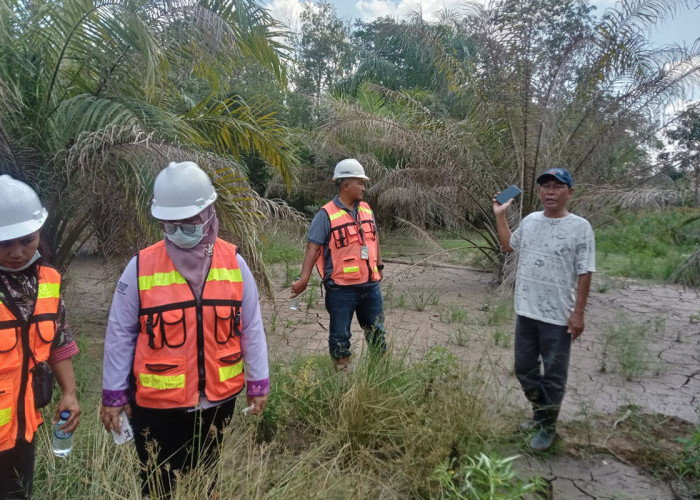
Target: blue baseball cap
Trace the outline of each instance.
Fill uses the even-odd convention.
[[[544,172],[538,177],[536,182],[539,184],[545,182],[547,177],[553,177],[559,181],[568,185],[571,189],[573,186],[573,179],[569,171],[563,168],[558,167],[549,169]]]

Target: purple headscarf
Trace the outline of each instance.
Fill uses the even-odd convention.
[[[180,272],[190,285],[197,296],[201,296],[204,284],[211,262],[213,246],[217,238],[219,226],[218,220],[213,203],[198,214],[202,221],[209,221],[204,224],[203,231],[204,237],[195,247],[188,249],[181,248],[176,245],[167,238],[165,238],[165,248],[176,269]]]

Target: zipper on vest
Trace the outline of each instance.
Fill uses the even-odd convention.
[[[196,297],[196,308],[197,330],[197,341],[198,369],[199,379],[198,390],[200,394],[204,394],[206,383],[206,375],[204,357],[204,342],[203,319],[203,310],[201,297]]]
[[[24,438],[26,427],[25,405],[26,393],[29,375],[28,369],[30,348],[29,343],[29,323],[27,322],[21,329],[22,356],[21,379],[17,405],[18,428],[16,442]]]
[[[198,374],[199,378],[198,383],[198,390],[199,396],[206,395],[205,391],[206,383],[205,355],[204,348],[203,310],[202,302],[207,281],[206,278],[209,274],[213,261],[213,257],[212,255],[205,276],[205,280],[201,290],[201,294],[197,294],[190,283],[187,282],[196,303],[197,342],[197,358]]]

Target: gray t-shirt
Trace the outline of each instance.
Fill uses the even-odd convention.
[[[546,218],[543,212],[535,212],[525,217],[510,238],[510,247],[519,252],[515,288],[515,311],[519,315],[558,325],[566,325],[575,305],[578,276],[590,272],[595,272],[595,237],[592,228],[586,219],[572,214],[559,218]]]

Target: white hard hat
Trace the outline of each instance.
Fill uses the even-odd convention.
[[[47,219],[48,212],[42,205],[36,192],[28,185],[7,175],[0,175],[0,241],[12,240],[33,233],[41,228]]]
[[[186,219],[199,213],[216,200],[217,194],[208,176],[196,163],[187,161],[179,163],[172,162],[157,175],[154,184],[154,196],[151,207],[151,212],[154,217],[161,220],[177,220]]]
[[[345,159],[337,163],[334,170],[333,180],[345,178],[358,178],[368,180],[370,179],[365,174],[363,166],[354,158]]]

